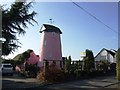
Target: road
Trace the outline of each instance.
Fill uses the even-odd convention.
[[[74,88],[76,90],[78,90],[82,88],[89,89],[87,88],[91,89],[96,88],[102,89],[109,88],[115,88],[120,90],[120,83],[116,80],[115,76],[107,76],[94,78],[90,79],[82,80],[73,81],[65,83],[53,84],[49,85],[45,85],[41,84],[42,83],[34,78],[23,78],[15,76],[11,77],[3,77],[2,79],[3,85],[2,83],[3,87],[3,90],[13,89],[16,90],[16,89],[19,90],[17,89],[23,90],[23,88],[31,90],[35,89],[35,90],[39,89],[40,90],[72,90]]]
[[[53,90],[73,90],[71,89],[79,90],[84,88],[85,89],[93,89],[97,88],[98,89],[103,89],[101,90],[105,89],[109,89],[107,88],[112,89],[119,89],[120,90],[120,83],[116,80],[115,76],[103,76],[105,77],[100,77],[86,80],[82,80],[74,81],[66,83],[57,84],[49,85],[42,87],[42,89],[48,88],[46,89],[50,90],[48,89]]]
[[[3,76],[2,79],[2,86],[3,90],[11,89],[18,88],[16,89],[25,88],[30,88],[37,87],[41,85],[42,85],[40,81],[39,81],[35,78],[28,78],[22,77],[18,75],[14,74],[13,76]]]

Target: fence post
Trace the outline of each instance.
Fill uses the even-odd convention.
[[[56,65],[56,61],[54,60],[53,59],[53,64]]]
[[[84,61],[82,61],[82,70],[84,70]]]
[[[49,62],[48,61],[44,59],[44,67],[43,65],[44,69],[44,70],[46,74],[46,70],[47,70],[49,66]]]

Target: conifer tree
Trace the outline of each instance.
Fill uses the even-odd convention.
[[[92,51],[87,49],[86,50],[86,57],[84,57],[84,69],[88,71],[95,69],[94,68],[94,56]]]
[[[17,48],[18,49],[20,43],[18,39],[17,40],[17,35],[21,35],[25,34],[26,30],[25,32],[25,28],[28,28],[28,24],[33,25],[32,21],[37,23],[34,19],[35,14],[36,16],[36,12],[32,11],[30,11],[30,9],[32,6],[32,2],[26,3],[28,2],[23,1],[25,2],[14,2],[11,6],[10,8],[6,9],[5,10],[3,5],[2,10],[2,42],[1,40],[2,44],[2,55],[9,55],[9,54],[14,52]]]

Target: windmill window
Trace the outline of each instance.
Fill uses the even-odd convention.
[[[46,41],[45,39],[44,46],[46,46]]]
[[[56,33],[52,32],[52,35],[55,36],[55,34]]]

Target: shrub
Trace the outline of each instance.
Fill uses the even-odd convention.
[[[40,70],[36,78],[42,82],[47,82],[45,72],[44,70]]]
[[[63,71],[55,66],[52,65],[50,66],[45,70],[43,68],[40,72],[39,74],[38,72],[37,79],[39,80],[46,83],[47,82],[60,82],[64,80],[65,78]]]
[[[39,69],[39,66],[38,68],[36,64],[32,65],[33,64],[28,65],[26,62],[25,68],[25,72],[27,77],[36,77],[37,75],[37,73]]]
[[[77,76],[77,77],[81,78],[85,78],[88,77],[88,71],[82,70],[80,71],[78,71]]]
[[[100,60],[99,65],[100,70],[102,70],[105,74],[108,70],[108,62],[107,64],[106,60]]]
[[[110,63],[110,70],[114,72],[116,71],[116,63],[112,63],[111,65]]]

